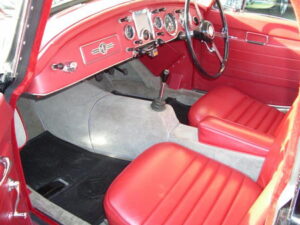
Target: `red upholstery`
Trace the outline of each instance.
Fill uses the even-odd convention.
[[[269,149],[277,133],[277,129],[282,120],[283,120],[284,114],[274,108],[259,102],[242,93],[235,89],[226,86],[222,86],[211,91],[206,95],[198,100],[191,108],[189,115],[189,121],[191,125],[199,128],[199,141],[235,150],[262,156],[265,156]]]
[[[163,143],[150,148],[142,154],[121,173],[113,183],[106,194],[104,205],[108,220],[111,225],[132,224],[147,224],[151,225],[168,224],[172,225],[181,224],[211,224],[216,225],[220,224],[229,225],[239,224],[246,215],[249,209],[261,192],[261,187],[241,173],[179,145],[170,143]]]
[[[132,224],[136,225],[143,224],[169,224],[173,225],[180,224],[190,224],[194,225],[203,224],[213,225],[224,224],[256,225],[267,224],[273,224],[277,200],[290,178],[297,150],[300,131],[300,95],[278,129],[278,133],[267,156],[257,184],[239,172],[179,145],[170,143],[159,144],[148,149],[130,164],[114,181],[105,196],[104,205],[108,221],[112,225]]]
[[[233,122],[224,120],[209,116],[202,120],[199,124],[199,140],[206,143],[219,146],[224,148],[235,149],[243,152],[260,156],[266,156],[274,140],[272,136],[263,133],[258,131],[254,132],[253,133],[253,129],[244,126]]]

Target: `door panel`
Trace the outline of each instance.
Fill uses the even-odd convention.
[[[273,18],[261,15],[248,13],[238,13],[230,12],[226,14],[229,27],[230,40],[228,65],[223,75],[217,79],[207,79],[200,75],[195,69],[188,54],[186,45],[183,41],[172,42],[159,48],[159,54],[156,58],[152,59],[146,56],[142,56],[141,60],[156,76],[165,68],[170,69],[171,74],[168,81],[170,87],[176,89],[182,88],[191,89],[196,89],[208,91],[219,85],[230,85],[263,102],[268,104],[283,105],[291,105],[297,94],[300,77],[300,37],[298,31],[296,22],[277,18]],[[219,64],[218,60],[215,55],[208,52],[205,46],[198,41],[196,47],[199,53],[199,59],[204,68],[211,72],[217,71]],[[219,13],[215,10],[210,10],[204,17],[214,23],[216,30],[220,31],[220,18]],[[216,38],[216,43],[222,53],[223,50],[223,40]]]
[[[25,193],[21,193],[21,190],[19,178],[17,171],[15,167],[15,162],[13,153],[12,132],[12,128],[13,112],[10,106],[6,103],[4,97],[0,92],[0,110],[1,114],[0,131],[0,224],[31,224],[25,199]]]
[[[235,13],[231,12],[226,14],[229,27],[229,33],[232,38],[230,40],[230,48],[228,64],[226,70],[219,80],[208,80],[202,77],[197,72],[194,76],[193,88],[204,90],[208,91],[218,85],[224,84],[233,86],[254,97],[266,103],[281,105],[290,105],[296,97],[300,76],[300,40],[296,22],[249,13]],[[201,55],[206,68],[213,68],[217,63],[204,48]],[[218,29],[220,25],[218,13],[214,9],[207,14],[207,19],[213,22]],[[220,40],[216,40],[218,46],[222,46]]]

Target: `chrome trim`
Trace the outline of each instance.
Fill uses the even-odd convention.
[[[118,43],[121,47],[120,38],[119,40],[119,36],[118,34],[115,34],[108,36],[101,39],[96,40],[86,44],[80,46],[79,49],[82,59],[84,64],[86,65],[88,64],[86,60],[85,54],[83,50],[83,47],[87,46],[100,41],[104,41],[112,37],[116,36],[117,40],[118,38],[118,42],[117,45]],[[115,45],[114,42],[113,44]]]
[[[246,32],[246,34],[245,41],[249,43],[258,44],[264,45],[268,44],[269,40],[269,36],[267,35],[257,33],[253,32]],[[253,41],[248,39],[248,35],[250,34],[254,34],[252,35],[263,37],[265,38],[265,42],[257,41]]]
[[[0,182],[0,186],[2,186],[6,179],[11,169],[11,163],[9,158],[7,157],[0,157],[0,164],[2,164],[4,168],[3,175]]]
[[[292,106],[286,106],[278,105],[268,104],[269,106],[275,108],[280,111],[285,113],[289,111],[291,107]]]
[[[173,36],[177,35],[178,31],[178,22],[176,18],[173,13],[166,13],[164,17],[164,27],[166,31],[169,35]],[[170,16],[170,14],[173,18],[175,22],[175,31],[172,33],[169,32],[166,27],[165,20],[168,15]]]
[[[17,194],[15,202],[14,209],[13,213],[10,213],[9,216],[10,218],[15,217],[21,217],[25,218],[27,217],[27,213],[25,212],[18,212],[18,207],[20,199],[20,182],[18,181],[13,180],[9,178],[8,183],[8,190],[9,192],[15,190]]]
[[[133,40],[135,38],[136,32],[133,26],[129,24],[128,24],[124,26],[124,33],[125,37],[129,40]],[[132,38],[129,38],[126,34],[126,29],[127,27],[131,27],[133,31],[133,35]]]
[[[153,25],[156,29],[161,30],[163,30],[161,29],[165,26],[164,25],[163,19],[159,16],[155,16],[153,19]],[[161,23],[161,27],[160,28],[156,26],[155,19],[159,19]]]
[[[132,16],[135,26],[138,38],[141,40],[143,40],[143,35],[142,31],[146,29],[147,30],[152,34],[153,40],[149,39],[148,41],[152,41],[155,40],[155,34],[153,25],[151,15],[152,15],[149,10],[148,8],[141,10],[132,12]],[[143,24],[146,22],[144,21],[139,21],[137,17],[140,15],[146,15],[147,21],[148,24]]]

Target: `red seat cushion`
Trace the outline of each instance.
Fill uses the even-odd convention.
[[[105,209],[108,220],[111,225],[118,224],[149,224],[153,225],[166,224],[175,225],[184,223],[194,225],[196,224],[231,225],[239,224],[246,215],[251,206],[261,192],[261,187],[244,175],[235,170],[181,146],[171,143],[163,143],[154,146],[144,152],[127,167],[114,181],[106,194],[104,204]]]
[[[199,140],[206,143],[218,145],[218,146],[249,153],[265,156],[267,153],[278,130],[277,129],[285,114],[274,108],[264,104],[248,96],[233,88],[225,86],[221,86],[211,91],[206,95],[198,100],[191,108],[189,112],[189,121],[191,125],[199,128]]]

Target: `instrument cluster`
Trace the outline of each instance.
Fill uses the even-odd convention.
[[[151,9],[145,9],[137,11],[133,11],[130,15],[119,19],[119,23],[124,23],[124,35],[127,40],[133,41],[134,47],[142,46],[159,39],[164,40],[162,41],[167,42],[174,39],[178,36],[179,32],[184,31],[184,8],[175,8],[177,9],[170,8],[160,7],[162,8]],[[200,20],[195,12],[191,11],[193,15],[189,15],[190,26],[197,26]]]
[[[139,56],[146,54],[151,57],[156,57],[159,53],[159,46],[177,39],[178,37],[183,38],[184,24],[183,1],[173,0],[149,1],[137,1],[131,0],[130,6],[126,4],[120,5],[113,10],[104,10],[94,15],[88,6],[89,5],[85,5],[87,14],[84,20],[78,18],[80,14],[75,10],[62,15],[61,17],[53,17],[48,22],[50,27],[55,27],[62,22],[62,17],[66,17],[66,23],[61,29],[59,26],[56,32],[48,32],[41,51],[37,70],[31,86],[28,90],[29,93],[39,95],[47,95],[75,83],[101,71],[103,71],[113,66]],[[196,8],[191,5],[190,14],[190,28],[194,29],[196,25],[194,18],[197,18]]]

